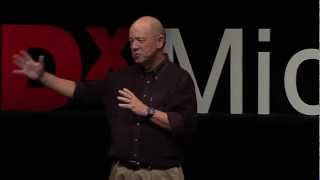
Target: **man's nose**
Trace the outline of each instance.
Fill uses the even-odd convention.
[[[135,45],[136,46],[132,45],[131,47],[132,51],[136,51],[140,48],[139,47]]]
[[[137,50],[139,47],[137,43],[138,42],[133,41],[131,44],[131,49],[133,50]]]

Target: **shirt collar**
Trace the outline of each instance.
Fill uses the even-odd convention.
[[[159,74],[164,67],[169,61],[168,56],[169,55],[165,54],[164,58],[161,62],[161,63],[156,66],[155,68],[150,71],[146,71],[142,66],[138,66],[140,67],[138,68],[140,73],[143,75],[151,75],[155,76],[159,75]]]

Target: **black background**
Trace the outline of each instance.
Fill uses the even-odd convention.
[[[198,2],[172,2],[124,3],[120,5],[97,3],[92,1],[84,3],[69,4],[54,2],[39,3],[35,5],[23,1],[13,5],[1,5],[0,24],[48,24],[61,27],[73,34],[81,50],[84,64],[83,77],[99,53],[86,34],[84,27],[92,25],[107,28],[111,31],[119,27],[129,27],[133,20],[142,15],[155,15],[169,28],[179,28],[200,88],[203,93],[224,28],[242,28],[244,33],[244,113],[240,115],[230,115],[229,68],[228,60],[224,67],[209,114],[197,114],[198,129],[186,151],[185,172],[187,180],[210,179],[299,179],[303,180],[318,179],[318,117],[301,115],[293,109],[287,100],[284,89],[284,70],[290,58],[299,51],[308,48],[317,48],[319,36],[319,6],[317,1],[289,2],[266,1],[248,2],[215,1],[210,4]],[[108,141],[107,127],[101,111],[94,109],[84,109],[75,106],[71,103],[55,111],[44,113],[2,111],[0,115],[4,134],[2,143],[4,175],[12,179],[24,178],[37,179],[107,179],[110,163],[106,156]],[[260,50],[271,52],[271,98],[271,115],[257,115],[257,54]],[[317,104],[319,96],[318,61],[308,61],[299,68],[297,81],[301,98],[310,104]],[[258,42],[258,28],[271,28],[271,42],[265,43]],[[128,53],[125,48],[124,57]]]

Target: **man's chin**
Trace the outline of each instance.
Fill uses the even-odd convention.
[[[135,59],[135,63],[138,64],[143,64],[144,62],[144,60],[142,59]]]

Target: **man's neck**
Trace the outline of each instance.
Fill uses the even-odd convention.
[[[143,64],[143,66],[146,72],[149,72],[153,70],[160,64],[164,61],[165,57],[165,54],[164,53],[160,53],[158,54],[151,60],[150,60],[145,64]]]

